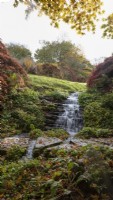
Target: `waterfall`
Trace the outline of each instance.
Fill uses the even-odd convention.
[[[80,108],[78,101],[78,98],[79,94],[77,91],[76,93],[72,93],[63,104],[64,112],[58,116],[58,118],[56,122],[56,126],[57,128],[61,128],[65,130],[72,136],[76,134],[82,127],[83,126],[83,122]]]

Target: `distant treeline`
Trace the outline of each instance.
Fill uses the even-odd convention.
[[[71,81],[75,81],[86,82],[86,81],[94,67],[91,64],[85,57],[80,48],[76,46],[69,41],[56,41],[52,42],[44,41],[42,42],[42,46],[41,48],[36,50],[34,56],[32,56],[32,54],[30,50],[23,45],[15,44],[7,44],[7,48],[11,56],[17,59],[27,72],[33,74],[43,75],[52,77],[56,77],[62,79],[70,80]]]

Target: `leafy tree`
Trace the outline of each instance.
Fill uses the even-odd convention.
[[[37,63],[57,63],[61,65],[65,65],[70,66],[76,68],[82,66],[82,67],[88,65],[89,65],[89,61],[87,61],[82,52],[80,48],[77,47],[69,41],[65,41],[59,42],[60,41],[49,42],[44,41],[41,49],[37,49],[35,53],[35,58],[37,61]]]
[[[61,21],[63,21],[71,25],[71,29],[72,28],[76,30],[78,34],[85,34],[86,30],[95,32],[96,26],[96,22],[98,19],[99,15],[103,14],[104,12],[102,9],[103,1],[101,0],[75,0],[32,0],[34,1],[26,0],[14,0],[14,6],[18,6],[19,2],[21,2],[27,5],[28,7],[26,12],[27,12],[28,15],[33,9],[37,9],[39,11],[39,15],[40,13],[45,14],[50,17],[51,20],[53,25],[58,28],[60,20]],[[111,14],[106,20],[106,24],[102,25],[102,27],[104,30],[103,36],[105,37],[106,36],[109,38],[113,38],[113,14]]]
[[[32,56],[31,51],[23,45],[10,43],[11,44],[7,44],[7,48],[11,56],[17,59],[19,62],[24,68],[28,73],[30,69],[33,65],[34,67],[34,62]]]
[[[34,56],[38,65],[37,66],[37,73],[39,74],[40,69],[41,70],[41,74],[44,75],[45,75],[45,71],[47,76],[51,74],[48,72],[52,70],[52,74],[54,74],[55,67],[53,66],[55,65],[58,67],[59,71],[59,78],[61,78],[73,81],[86,81],[87,78],[91,72],[93,68],[89,61],[86,59],[81,50],[79,47],[77,47],[69,41],[63,41],[59,42],[59,41],[50,42],[46,41],[48,42],[43,41],[43,44],[41,49],[37,49]],[[39,63],[41,64],[43,65],[39,65]]]
[[[21,60],[27,57],[28,59],[28,57],[31,58],[31,53],[29,49],[27,49],[24,45],[9,43],[11,44],[7,44],[7,48],[12,57],[16,58],[17,60]]]
[[[104,29],[103,36],[106,37],[107,35],[107,38],[112,38],[113,40],[113,13],[110,15],[109,15],[107,19],[104,19],[105,23],[100,27],[103,29]]]
[[[27,72],[29,73],[31,70],[31,68],[35,66],[35,64],[34,60],[30,57],[27,57],[23,59],[22,64],[22,65]]]

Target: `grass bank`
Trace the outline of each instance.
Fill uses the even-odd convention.
[[[84,83],[73,82],[65,80],[57,79],[57,78],[41,76],[33,75],[29,75],[30,83],[30,85],[32,85],[33,90],[37,91],[39,94],[39,96],[49,96],[53,97],[58,96],[58,95],[64,97],[62,96],[66,97],[71,93],[77,91],[81,92],[82,91],[86,90],[86,84]]]

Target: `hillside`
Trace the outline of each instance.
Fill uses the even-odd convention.
[[[29,132],[33,128],[31,127],[37,128],[44,129],[46,122],[46,117],[52,109],[53,110],[57,110],[57,105],[56,103],[60,102],[60,103],[66,99],[70,93],[77,91],[82,91],[86,88],[85,84],[81,83],[71,82],[54,78],[52,78],[41,76],[30,75],[29,80],[26,87],[19,89],[14,87],[10,92],[10,93],[7,97],[4,110],[3,109],[1,124],[2,122],[2,130],[1,137],[7,136],[10,135],[15,135],[16,133]]]
[[[33,87],[33,88],[39,92],[39,96],[50,96],[57,99],[58,97],[59,99],[61,94],[61,100],[63,97],[64,95],[64,98],[68,97],[69,94],[76,91],[84,91],[86,88],[86,84],[84,83],[73,82],[65,80],[63,80],[51,77],[41,76],[33,75],[29,75],[30,79],[30,83]]]

